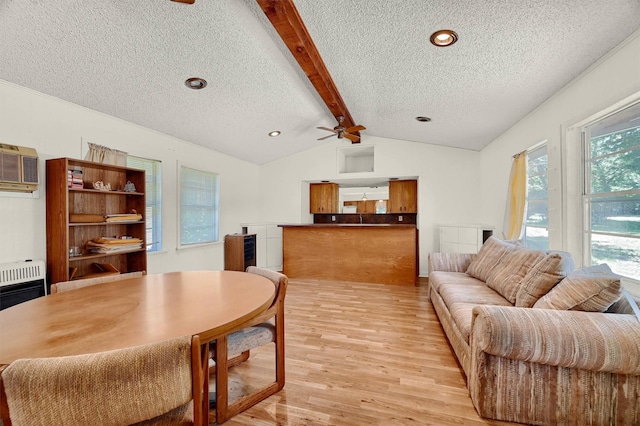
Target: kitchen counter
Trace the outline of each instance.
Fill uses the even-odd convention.
[[[293,224],[280,225],[283,229],[283,272],[290,278],[329,280],[405,285],[415,285],[418,273],[418,231],[416,225],[410,224]]]

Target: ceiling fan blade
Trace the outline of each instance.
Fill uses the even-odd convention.
[[[195,0],[173,0],[171,1],[182,3],[190,4],[194,4]]]
[[[349,139],[353,142],[355,143],[359,143],[360,141],[360,137],[348,133],[344,133],[344,135],[343,136]]]
[[[324,140],[335,136],[335,134],[333,134],[317,139],[320,140]]]
[[[367,128],[361,125],[358,125],[345,129],[346,132],[353,133],[363,130],[367,130],[365,129]]]
[[[326,131],[334,132],[335,134],[335,130],[330,128],[324,127],[317,127],[317,129],[328,130]]]

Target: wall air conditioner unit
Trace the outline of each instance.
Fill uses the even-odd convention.
[[[18,146],[0,143],[0,191],[27,192],[33,192],[38,189],[38,159],[36,150],[32,148]]]

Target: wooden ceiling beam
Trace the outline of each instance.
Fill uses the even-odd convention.
[[[340,115],[344,117],[342,125],[348,128],[356,125],[328,70],[292,0],[256,0],[310,81],[336,120]],[[358,141],[360,136],[358,131]]]

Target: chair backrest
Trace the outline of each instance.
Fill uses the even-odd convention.
[[[273,302],[270,309],[277,306],[281,302],[283,303],[285,298],[287,286],[288,286],[288,277],[281,273],[267,269],[254,266],[248,266],[245,272],[263,276],[267,278],[273,282],[276,288],[276,294]]]
[[[201,416],[202,402],[194,397],[200,394],[200,389],[194,385],[193,372],[200,364],[199,358],[192,355],[192,351],[199,351],[199,337],[186,336],[158,343],[99,353],[51,358],[18,359],[1,372],[1,384],[8,408],[8,412],[12,426],[57,424],[66,425],[128,425],[157,417],[193,401],[194,416]]]
[[[145,271],[137,271],[126,273],[109,275],[92,278],[74,280],[55,283],[51,285],[51,294],[62,292],[103,283],[128,279],[143,276]]]

